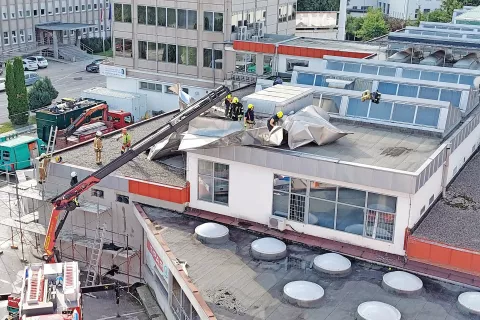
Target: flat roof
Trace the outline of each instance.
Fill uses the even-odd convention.
[[[250,255],[250,244],[258,237],[248,232],[230,228],[230,241],[222,245],[204,245],[193,237],[194,229],[202,222],[183,215],[174,213],[158,208],[142,206],[150,220],[162,227],[159,232],[176,258],[186,262],[186,269],[190,278],[218,320],[236,319],[249,320],[260,319],[275,320],[310,319],[337,320],[352,319],[358,306],[365,301],[379,301],[393,305],[401,312],[402,318],[419,320],[438,319],[447,319],[466,320],[471,318],[460,313],[455,305],[459,294],[467,290],[461,287],[422,277],[425,289],[418,297],[402,297],[386,292],[381,286],[382,278],[388,268],[357,261],[352,261],[353,272],[345,278],[323,276],[311,270],[310,266],[315,256],[326,252],[319,250],[314,250],[298,245],[287,244],[289,255],[288,261],[265,262],[253,259]],[[304,280],[314,282],[322,286],[325,291],[324,299],[318,307],[310,309],[292,306],[283,299],[283,287],[290,281]]]
[[[480,186],[477,179],[480,175],[480,154],[477,152],[474,156],[461,171],[447,190],[446,198],[441,198],[429,211],[424,219],[413,232],[413,236],[460,248],[480,251]]]
[[[147,153],[143,153],[114,172],[114,174],[151,182],[170,185],[173,186],[184,187],[186,183],[185,172],[182,168],[176,168],[154,161],[147,160]],[[95,163],[95,155],[92,142],[64,150],[57,151],[58,155],[62,156],[64,162],[82,167],[93,169],[101,168]],[[169,121],[174,115],[170,113],[141,123],[129,129],[132,139],[133,144],[148,135]],[[103,149],[102,154],[103,166],[120,156],[121,142],[115,139],[121,134],[117,130],[115,133],[106,135],[103,140]]]
[[[479,21],[480,23],[480,7],[476,7],[476,8],[471,9],[462,14],[461,14],[456,17],[455,16],[455,20],[472,21]]]
[[[14,138],[10,139],[3,142],[0,142],[0,146],[5,147],[11,147],[26,143],[29,143],[37,140],[37,137],[33,137],[24,135]]]
[[[281,148],[265,147],[259,147],[277,150],[284,152],[301,153],[311,156],[317,156],[337,159],[343,161],[405,171],[414,172],[421,167],[430,156],[435,152],[442,142],[441,138],[415,132],[402,131],[397,128],[387,129],[364,123],[358,123],[341,121],[331,118],[330,122],[338,128],[346,132],[353,133],[343,137],[328,145],[318,146],[311,144],[291,150],[286,145]]]

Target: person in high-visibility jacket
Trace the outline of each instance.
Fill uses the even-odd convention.
[[[230,118],[231,116],[231,111],[232,95],[230,94],[229,93],[224,101],[225,107],[225,117]]]
[[[279,120],[283,118],[283,113],[281,110],[274,115],[267,121],[267,127],[270,132],[272,131],[273,127],[274,127],[278,125]]]
[[[47,168],[51,158],[44,153],[42,153],[39,159],[39,179],[38,183],[42,184],[45,182],[47,174]]]
[[[241,121],[243,117],[244,112],[243,108],[243,104],[241,103],[237,97],[234,97],[231,105],[232,120],[236,121],[240,120]]]
[[[249,104],[247,110],[245,114],[245,128],[248,129],[253,129],[255,124],[254,108],[253,104]]]
[[[97,165],[101,165],[102,163],[101,156],[103,147],[102,138],[102,133],[101,131],[97,131],[96,133],[96,137],[94,139],[93,145],[96,157],[96,163]]]
[[[131,137],[126,128],[123,128],[122,131],[122,135],[116,140],[122,139],[121,155],[122,154],[131,146]]]

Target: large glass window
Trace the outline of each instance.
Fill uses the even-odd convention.
[[[138,41],[139,59],[147,59],[147,42],[145,41]]]
[[[437,72],[432,72],[422,71],[421,74],[420,78],[421,80],[434,81],[438,81],[439,77],[439,73]]]
[[[115,55],[121,57],[132,57],[132,40],[130,39],[115,38]]]
[[[142,24],[145,25],[146,23],[146,6],[139,6],[141,5],[137,6],[137,14],[138,24]]]
[[[154,42],[148,42],[148,47],[147,45],[148,51],[148,56],[147,54],[148,60],[156,61],[156,56],[157,58],[156,51],[156,43]]]
[[[166,44],[162,43],[158,43],[157,46],[157,56],[158,61],[165,62],[166,62],[167,51],[166,50]]]
[[[403,69],[402,74],[402,76],[403,78],[418,79],[420,78],[420,71],[416,70],[407,69]]]
[[[385,120],[390,120],[390,117],[392,109],[392,103],[388,102],[384,102],[382,101],[378,104],[371,104],[369,114],[369,118]]]
[[[332,70],[342,71],[343,67],[343,63],[341,62],[332,61],[328,61],[327,64],[327,69]]]
[[[195,10],[188,10],[187,13],[187,28],[191,30],[197,30],[197,11]]]
[[[417,97],[418,91],[418,86],[405,85],[401,84],[400,83],[398,90],[398,96],[415,97]]]
[[[372,74],[376,75],[378,72],[378,68],[377,66],[363,65],[362,65],[361,69],[361,73],[366,74]]]
[[[178,27],[178,28],[182,29],[186,29],[187,23],[187,10],[182,9],[178,9],[177,11]]]
[[[363,102],[359,99],[355,98],[349,98],[349,101],[347,110],[347,114],[348,116],[367,117],[369,105],[369,101]]]
[[[273,197],[272,214],[283,217],[289,220],[305,223],[387,241],[393,241],[393,236],[397,199],[394,197],[352,189],[324,183],[275,174],[273,181]]]
[[[168,8],[167,11],[167,27],[174,28],[176,28],[177,24],[176,17],[176,10],[171,8]]]
[[[158,7],[157,10],[157,25],[165,27],[166,25],[166,8],[160,7]]]
[[[378,74],[384,76],[389,76],[394,77],[396,73],[396,69],[395,68],[385,67],[380,67],[379,70]]]
[[[409,123],[413,123],[414,118],[415,114],[416,106],[412,105],[395,103],[392,115],[392,121],[395,121]]]
[[[114,6],[114,21],[119,22],[123,22],[130,23],[132,22],[131,15],[131,5],[129,4],[121,4],[115,3]],[[78,6],[76,6],[76,10],[78,13]]]
[[[156,7],[149,7],[151,6],[147,7],[147,24],[150,25],[156,25]]]
[[[378,91],[382,93],[383,94],[392,95],[396,95],[397,93],[397,91],[398,85],[394,83],[383,82],[379,82],[378,89]]]
[[[196,66],[197,56],[197,48],[184,46],[178,46],[178,64],[189,65]]]
[[[465,75],[460,75],[459,83],[461,84],[472,85],[473,85],[475,76]]]
[[[457,83],[458,83],[458,78],[459,76],[455,74],[445,73],[441,73],[440,76],[440,82]]]
[[[438,125],[438,121],[440,110],[441,109],[435,108],[423,107],[419,106],[417,110],[417,112],[415,122],[417,124],[428,126],[436,127]]]
[[[361,65],[356,63],[345,63],[343,70],[343,71],[348,72],[352,72],[359,73],[360,71]]]
[[[229,165],[198,159],[198,199],[205,201],[228,205],[229,183]]]
[[[215,69],[222,69],[223,61],[223,52],[220,50],[204,49],[203,52],[203,66],[205,67],[212,68],[213,66],[213,60],[215,63]]]
[[[297,78],[297,82],[298,84],[313,85],[315,76],[314,74],[302,73],[298,73]]]
[[[207,31],[223,32],[223,13],[205,11],[204,14],[204,30]]]
[[[439,89],[430,87],[420,87],[419,93],[418,96],[420,98],[432,100],[438,100],[439,96]]]

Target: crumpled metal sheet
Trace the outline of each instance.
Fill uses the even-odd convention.
[[[282,126],[288,133],[288,144],[291,150],[313,142],[320,146],[331,143],[348,134],[347,132],[344,132],[333,125],[329,121],[329,117],[328,113],[318,107],[312,105],[304,108],[292,115],[286,117],[282,125]]]
[[[319,107],[309,106],[292,115],[285,117],[283,123],[275,127],[270,133],[265,125],[263,126],[248,130],[244,130],[243,123],[220,118],[199,117],[191,121],[188,128],[188,131],[182,134],[173,134],[150,150],[149,159],[155,159],[167,153],[169,148],[171,153],[172,146],[178,145],[178,150],[204,149],[240,145],[269,146],[279,146],[288,142],[289,148],[294,149],[313,142],[320,146],[331,143],[348,134],[337,128],[328,121],[329,115]],[[155,156],[151,156],[154,152]]]

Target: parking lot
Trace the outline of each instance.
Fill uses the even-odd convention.
[[[49,66],[45,69],[40,69],[36,71],[40,77],[48,77],[51,79],[54,86],[59,92],[58,99],[66,97],[70,97],[74,98],[79,97],[82,91],[89,88],[97,86],[105,86],[106,82],[105,77],[96,73],[89,73],[85,71],[85,66],[92,61],[84,61],[66,64],[49,60]],[[8,121],[7,100],[6,92],[0,92],[0,123]],[[92,57],[93,61],[97,57]],[[75,80],[75,78],[81,78],[82,79]],[[1,76],[4,77],[5,73]]]

